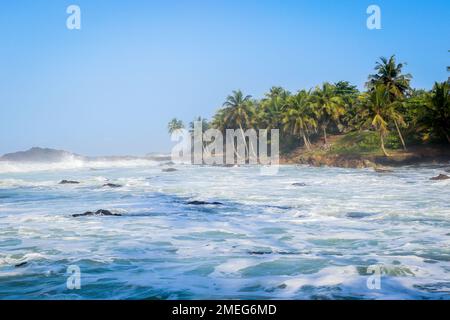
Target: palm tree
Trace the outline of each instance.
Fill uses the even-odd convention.
[[[289,98],[287,104],[287,108],[285,111],[282,121],[284,125],[284,129],[289,132],[295,136],[298,135],[303,138],[304,144],[307,150],[311,150],[311,144],[308,137],[309,129],[317,126],[316,121],[313,116],[313,111],[311,107],[309,93],[303,90],[296,95]]]
[[[287,98],[290,94],[290,92],[281,87],[277,86],[273,86],[269,91],[269,92],[265,94],[266,99],[271,100],[269,99],[273,99],[279,97],[283,99]]]
[[[340,131],[352,130],[358,127],[358,114],[357,105],[358,97],[360,93],[357,87],[351,84],[347,81],[341,81],[334,83],[335,90],[335,94],[341,98],[345,111],[340,121],[339,126]]]
[[[409,74],[402,74],[402,69],[406,65],[402,63],[396,64],[395,55],[393,55],[388,59],[382,56],[379,62],[376,63],[375,69],[378,73],[369,75],[368,81],[366,85],[371,92],[377,85],[381,84],[385,86],[388,92],[388,99],[392,102],[398,100],[402,100],[411,92],[410,83],[412,76]],[[399,113],[394,109],[402,105],[398,104],[396,105],[392,105],[391,115],[390,119],[393,121],[402,144],[404,150],[407,150],[405,142],[400,129],[399,124],[405,126],[406,125],[401,117],[399,117]]]
[[[369,90],[370,91],[374,90],[377,85],[381,84],[385,85],[389,94],[391,101],[400,98],[404,98],[410,90],[410,81],[413,77],[409,74],[402,74],[402,69],[407,64],[401,63],[397,64],[396,62],[395,55],[393,55],[388,59],[385,57],[381,57],[380,61],[376,62],[375,70],[378,73],[369,75],[366,85]]]
[[[389,91],[385,85],[379,84],[368,94],[365,105],[366,107],[365,111],[368,119],[367,122],[378,131],[380,139],[381,144],[381,148],[385,156],[389,156],[385,148],[385,144],[384,139],[388,132],[388,124],[385,119],[387,114],[389,110]]]
[[[223,104],[223,122],[234,127],[238,127],[241,133],[242,138],[244,142],[247,154],[248,154],[248,149],[244,133],[244,128],[250,128],[253,122],[252,120],[252,116],[254,113],[254,108],[251,99],[251,95],[244,95],[241,90],[237,90],[232,92],[232,94],[228,96],[226,100]],[[253,146],[251,146],[253,151],[254,152]]]
[[[429,95],[425,104],[425,108],[422,116],[421,116],[419,121],[425,125],[431,132],[446,139],[449,144],[450,142],[450,85],[447,81],[442,83],[435,83],[430,95]]]
[[[175,131],[180,130],[184,128],[186,128],[185,127],[182,121],[177,119],[178,118],[173,118],[168,124],[168,130],[169,134],[173,134]]]
[[[406,127],[406,123],[401,113],[398,111],[400,107],[406,105],[402,102],[397,101],[389,104],[389,107],[387,108],[386,117],[394,122],[395,127],[398,135],[402,144],[403,148],[405,151],[407,150],[405,141],[402,134],[399,126],[402,125],[400,126]]]
[[[278,129],[281,127],[282,123],[283,112],[286,106],[287,100],[287,96],[274,96],[268,99],[265,99],[259,104],[257,109],[256,109],[258,121],[258,125],[267,129]]]
[[[332,120],[338,123],[340,116],[344,114],[343,102],[341,98],[335,94],[335,87],[328,83],[324,83],[321,88],[317,87],[314,91],[311,98],[314,104],[317,109],[320,116],[320,125],[323,131],[324,138],[325,144],[328,144],[327,137],[327,128]]]
[[[207,131],[210,127],[210,125],[207,119],[203,118],[200,116],[199,116],[193,120],[193,121],[189,123],[190,133],[193,133],[194,131],[195,122],[200,122],[202,127],[202,132],[203,132]]]

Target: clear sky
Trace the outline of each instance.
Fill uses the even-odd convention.
[[[188,122],[198,115],[209,117],[221,106],[226,96],[234,89],[241,89],[246,93],[260,98],[272,85],[280,85],[291,91],[314,86],[324,81],[348,80],[362,88],[378,57],[396,54],[399,60],[408,63],[406,71],[413,73],[413,86],[430,89],[434,81],[447,80],[446,66],[450,64],[450,1],[446,0],[302,0],[160,0],[156,1],[72,0],[17,0],[0,3],[0,154],[40,146],[63,149],[87,155],[140,154],[151,152],[168,152],[172,145],[165,126],[174,116]],[[380,5],[382,12],[382,30],[367,30],[366,25],[366,9],[371,4]],[[81,30],[66,29],[67,8],[72,3],[81,7]]]

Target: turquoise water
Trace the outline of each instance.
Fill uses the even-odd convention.
[[[160,163],[140,163],[131,166],[58,168],[36,172],[33,168],[0,173],[0,299],[349,299],[450,299],[450,181],[430,181],[429,177],[445,172],[449,167],[405,167],[388,174],[375,173],[370,169],[346,169],[282,166],[278,175],[263,177],[257,167],[222,168],[177,165],[177,172],[163,173]],[[378,264],[382,270],[380,290],[372,290],[367,287],[367,267]],[[67,267],[77,265],[81,271],[81,289],[72,291],[67,288]],[[70,215],[104,208],[123,215],[119,217],[100,216],[75,218]],[[224,205],[187,205],[190,200],[219,201]],[[59,185],[61,179],[79,180],[79,185]],[[112,189],[101,186],[106,182],[122,184],[122,188]],[[306,186],[292,186],[302,182]]]

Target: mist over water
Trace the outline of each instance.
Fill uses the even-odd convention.
[[[170,165],[179,171],[162,172],[168,165],[152,160],[125,160],[121,162],[64,162],[57,164],[21,165],[0,163],[0,230],[0,299],[325,299],[370,299],[389,298],[412,299],[450,299],[450,181],[429,181],[430,177],[446,171],[450,166],[418,167],[399,168],[388,174],[379,174],[370,169],[315,168],[303,166],[281,166],[277,176],[261,176],[259,167],[245,166],[232,168],[180,165]],[[380,291],[367,289],[367,267],[381,264],[383,272]],[[81,290],[68,290],[66,268],[75,264],[81,268]],[[76,214],[105,209],[123,216],[71,217]],[[193,200],[223,203],[214,205],[188,205]],[[58,184],[62,179],[75,180],[81,184],[67,185]],[[102,187],[107,183],[120,184],[120,188]]]

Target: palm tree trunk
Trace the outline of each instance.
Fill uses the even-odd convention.
[[[239,121],[239,126],[243,141],[244,142],[246,155],[249,157],[249,151],[245,137],[243,129],[240,122]],[[245,154],[244,157],[245,159]]]
[[[312,146],[312,145],[308,136],[306,136],[306,139],[311,150]]]
[[[405,142],[401,133],[400,129],[396,120],[394,118],[394,122],[399,136],[402,144],[403,146],[404,151],[406,151],[407,150]]]
[[[304,133],[302,133],[303,138],[304,142],[304,144],[307,150],[310,151],[311,149],[306,137]]]
[[[325,144],[328,144],[327,137],[326,126],[324,126],[323,129],[324,136],[324,140]]]
[[[389,157],[389,155],[386,150],[385,147],[384,142],[384,138],[382,133],[380,133],[381,147],[381,148],[383,152],[386,157]]]
[[[448,133],[444,131],[444,134],[448,142],[449,144],[450,142],[450,136],[447,134]]]

